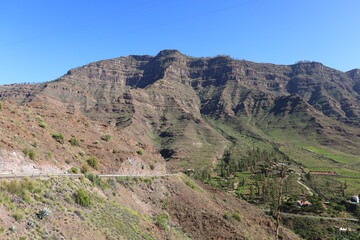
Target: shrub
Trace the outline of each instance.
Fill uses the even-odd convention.
[[[79,188],[74,195],[75,199],[75,202],[80,205],[86,207],[91,205],[91,198],[87,190],[83,189],[84,188]]]
[[[94,156],[92,156],[88,158],[87,163],[93,168],[97,170],[98,170],[98,159]]]
[[[113,149],[112,153],[114,153],[112,154],[120,153],[120,150],[116,149]]]
[[[105,135],[101,136],[101,139],[104,141],[108,142],[111,138],[111,136],[109,135]]]
[[[74,167],[70,168],[69,172],[72,173],[77,174],[79,172],[78,168]]]
[[[169,225],[168,224],[169,220],[169,216],[165,213],[161,213],[157,215],[155,219],[155,224],[160,228],[164,230],[165,230],[169,229]]]
[[[4,109],[3,108],[3,104],[4,103],[0,102],[0,110]]]
[[[38,125],[38,126],[42,128],[46,128],[47,126],[45,122],[44,121],[40,121]]]
[[[196,187],[195,183],[194,183],[191,181],[186,181],[185,184],[191,188],[194,189],[196,189]]]
[[[11,216],[17,221],[20,222],[24,217],[24,216],[21,212],[17,211]]]
[[[73,146],[80,146],[80,143],[78,139],[74,137],[72,137],[69,141],[70,145]]]
[[[155,168],[155,167],[152,163],[150,166],[151,171],[152,170],[156,169]]]
[[[105,189],[109,187],[109,184],[105,181],[102,180],[98,175],[91,173],[87,173],[85,176],[95,185],[103,189]]]
[[[34,150],[30,149],[24,149],[23,152],[26,158],[27,156],[32,160],[34,160],[36,158],[36,154]]]
[[[143,151],[140,149],[136,151],[137,154],[142,155],[143,155]]]
[[[20,182],[20,185],[23,190],[23,191],[25,190],[29,190],[27,191],[33,192],[35,188],[35,182],[31,179],[28,177],[23,178]]]
[[[228,213],[226,213],[223,215],[224,219],[229,220],[231,219],[231,215]]]
[[[87,173],[85,176],[95,185],[99,185],[101,184],[101,180],[99,176],[95,174],[91,173]]]
[[[62,144],[64,143],[64,137],[62,133],[58,132],[54,133],[53,132],[52,136],[56,141]]]
[[[234,219],[238,221],[241,221],[241,215],[240,217],[239,213],[234,213],[233,216]]]
[[[88,165],[84,164],[83,164],[81,168],[81,172],[84,174],[86,174],[89,170]]]

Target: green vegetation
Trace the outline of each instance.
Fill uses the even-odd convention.
[[[188,180],[184,182],[186,183],[185,184],[191,188],[192,189],[196,189],[197,187],[195,183],[189,180]]]
[[[80,143],[78,139],[74,137],[72,137],[69,141],[70,145],[73,146],[80,146]]]
[[[233,218],[238,221],[241,221],[241,217],[239,213],[238,214],[237,212],[233,214]]]
[[[105,135],[101,136],[101,139],[104,141],[108,142],[111,138],[111,136],[109,135]]]
[[[231,214],[229,214],[228,212],[224,214],[223,217],[224,219],[229,221],[229,219],[230,221],[232,217]]]
[[[169,221],[169,217],[168,214],[164,213],[159,213],[155,218],[155,223],[160,229],[167,230],[169,229],[169,224],[168,226]]]
[[[36,183],[32,180],[30,178],[26,177],[20,181],[16,180],[8,181],[5,180],[0,182],[0,193],[5,192],[11,194],[15,194],[20,197],[25,201],[27,202],[29,201],[28,196],[29,192],[31,192],[35,191],[35,189]]]
[[[78,174],[79,172],[78,168],[74,167],[71,167],[69,171],[71,173]]]
[[[135,152],[139,155],[143,155],[143,150],[140,149]]]
[[[46,128],[47,126],[45,122],[44,121],[40,121],[38,125],[38,126],[42,128]]]
[[[52,134],[52,138],[53,138],[58,142],[62,144],[64,143],[64,138],[63,134],[59,132],[56,132]]]
[[[98,160],[95,156],[92,156],[88,158],[87,161],[87,162],[93,169],[98,170],[99,165],[99,161]]]
[[[15,220],[19,222],[23,220],[24,216],[18,209],[12,216]]]
[[[345,227],[350,227],[356,230],[357,226],[350,223],[333,221],[320,219],[301,218],[289,217],[285,217],[283,220],[283,224],[288,227],[294,229],[295,233],[301,236],[302,238],[307,239],[358,239],[358,235],[357,231],[353,231],[341,232],[338,230],[339,226]]]
[[[95,186],[97,186],[103,189],[109,188],[109,184],[104,180],[99,177],[100,176],[92,173],[86,173],[85,175],[87,179],[89,179],[91,183]]]
[[[342,168],[338,167],[309,167],[308,170],[311,171],[319,171],[334,172],[339,175],[350,177],[354,177],[356,178],[360,177],[360,171],[356,171],[351,169]]]
[[[74,193],[75,202],[80,205],[84,207],[87,207],[91,205],[91,198],[88,191],[86,189],[80,188],[78,190],[77,188],[75,195]]]
[[[353,156],[349,154],[342,153],[334,150],[325,150],[325,148],[319,148],[312,146],[304,146],[303,148],[318,154],[322,156],[333,160],[340,163],[350,164],[353,163],[358,163],[360,159],[360,157]]]
[[[31,160],[35,160],[36,156],[36,154],[34,150],[32,149],[24,149],[23,152],[25,156],[25,157],[29,157]]]
[[[84,164],[81,166],[81,172],[84,174],[88,173],[89,171],[88,165]]]
[[[0,110],[3,110],[3,104],[4,103],[0,102]]]

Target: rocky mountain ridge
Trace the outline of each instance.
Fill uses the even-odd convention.
[[[315,141],[323,144],[343,146],[342,150],[357,154],[360,119],[360,76],[358,68],[347,72],[338,71],[316,62],[301,62],[291,65],[278,65],[236,60],[226,56],[218,56],[211,58],[196,58],[187,56],[176,50],[165,50],[154,56],[129,56],[95,62],[81,67],[69,70],[65,75],[54,81],[33,85],[13,85],[0,87],[0,98],[13,98],[21,102],[30,102],[38,96],[59,101],[68,111],[79,112],[106,125],[119,127],[126,134],[137,141],[150,144],[158,148],[164,158],[171,161],[167,164],[174,169],[211,165],[222,156],[224,150],[229,144],[229,140],[205,119],[233,121],[238,125],[244,126],[248,124],[257,129],[255,135],[267,135],[276,128],[297,129],[297,134],[301,135],[315,133]],[[346,145],[340,142],[347,138]]]

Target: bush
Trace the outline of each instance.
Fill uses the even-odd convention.
[[[71,173],[78,174],[79,170],[77,169],[79,168],[74,167],[70,168],[69,172]]]
[[[97,170],[98,170],[98,163],[99,165],[98,160],[95,156],[91,156],[93,157],[89,157],[87,161],[88,164],[93,168]]]
[[[101,187],[99,188],[105,189],[109,187],[109,184],[105,181],[102,180],[98,175],[91,173],[87,173],[85,176],[96,186]]]
[[[240,217],[239,213],[234,213],[233,216],[234,219],[238,221],[241,221],[241,215]]]
[[[101,180],[99,176],[95,174],[91,173],[87,173],[85,176],[95,185],[99,185],[101,184]]]
[[[47,126],[45,122],[44,121],[40,121],[38,125],[38,126],[42,128],[46,128]]]
[[[224,219],[229,220],[231,219],[231,215],[228,213],[226,213],[223,215]]]
[[[36,158],[36,154],[34,150],[30,149],[24,149],[23,152],[26,158],[27,156],[32,160],[34,160]]]
[[[105,135],[101,136],[101,139],[104,141],[108,142],[111,138],[111,136],[109,135]]]
[[[86,207],[91,205],[91,198],[87,190],[86,190],[82,188],[78,188],[74,196],[75,198],[75,202],[80,205]]]
[[[3,104],[4,103],[0,102],[0,110],[4,109],[3,108]]]
[[[69,141],[70,145],[73,146],[80,146],[80,143],[78,139],[74,137],[72,137]]]
[[[152,170],[156,169],[155,168],[155,167],[152,163],[150,166],[151,171]]]
[[[64,143],[64,137],[62,133],[58,132],[54,133],[53,132],[52,136],[56,141],[62,144]]]
[[[85,174],[89,171],[88,165],[84,164],[83,166],[82,164],[81,171],[84,175]]]
[[[185,184],[191,188],[194,189],[196,189],[196,187],[195,183],[194,183],[191,181],[186,181]]]
[[[160,215],[159,213],[155,219],[155,224],[161,229],[165,230],[169,229],[169,225],[168,224],[169,220],[169,216],[165,213],[160,213]]]
[[[19,222],[24,218],[24,216],[21,212],[17,211],[12,215],[15,220]]]
[[[143,155],[143,151],[140,149],[136,151],[137,154],[142,155]]]

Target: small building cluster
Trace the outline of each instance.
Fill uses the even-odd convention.
[[[306,200],[298,200],[296,201],[297,203],[298,208],[299,207],[304,207],[313,205],[312,204],[312,203]]]
[[[312,203],[311,202],[307,200],[307,196],[305,194],[301,194],[299,195],[300,199],[296,201],[297,205],[297,207],[303,207],[312,206]]]

